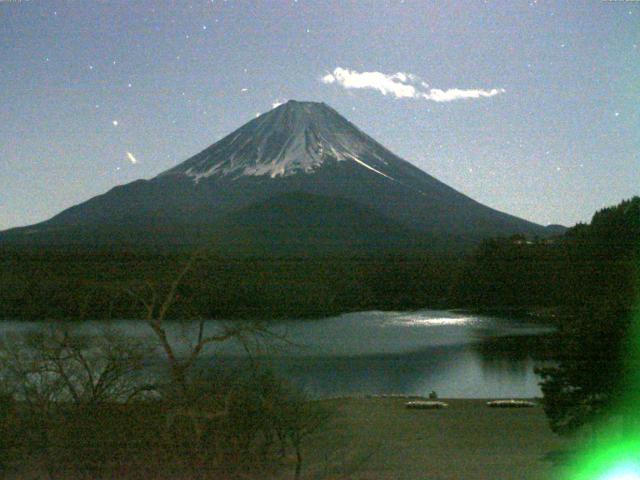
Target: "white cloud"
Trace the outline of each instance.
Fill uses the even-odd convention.
[[[338,67],[333,72],[322,77],[321,81],[326,84],[337,83],[341,86],[347,89],[360,89],[365,88],[377,90],[384,95],[391,94],[398,98],[415,98],[417,91],[414,86],[406,83],[409,80],[406,74],[399,72],[393,75],[387,75],[380,72],[358,72]]]
[[[132,164],[137,164],[138,162],[137,160],[132,153],[127,151],[126,154],[129,160]]]
[[[282,101],[284,100],[277,99],[272,103],[272,109],[276,108],[286,102]]]
[[[359,72],[339,67],[320,78],[322,83],[329,84],[335,83],[346,89],[373,89],[385,95],[391,95],[397,98],[408,98],[421,99],[438,102],[445,102],[463,99],[475,99],[483,97],[491,97],[505,92],[503,88],[481,89],[465,89],[453,88],[445,90],[430,88],[428,84],[415,75],[403,72],[399,72],[390,75],[379,72]]]

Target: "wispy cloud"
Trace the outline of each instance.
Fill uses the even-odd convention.
[[[454,88],[445,90],[437,89],[430,89],[428,93],[423,94],[423,98],[438,102],[445,102],[462,99],[474,99],[484,97],[491,97],[506,92],[506,90],[502,88],[493,88],[488,90],[482,89],[463,89]]]
[[[465,89],[453,88],[445,90],[434,88],[429,88],[428,84],[415,75],[403,72],[398,72],[394,74],[387,74],[380,72],[359,72],[338,67],[321,78],[321,82],[327,84],[336,84],[346,89],[371,89],[376,90],[384,95],[391,95],[397,98],[408,98],[421,99],[438,102],[446,102],[463,99],[475,99],[483,97],[491,97],[505,92],[504,88],[480,89]]]

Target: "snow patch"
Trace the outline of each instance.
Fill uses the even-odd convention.
[[[396,180],[384,171],[390,166],[380,153],[378,145],[328,107],[318,104],[290,102],[274,109],[242,127],[194,157],[168,172],[188,176],[196,183],[208,177],[229,177],[233,180],[246,176],[266,176],[270,178],[285,177],[300,173],[312,174],[327,162],[353,161],[363,167],[390,180]]]
[[[356,157],[352,155],[348,156],[356,162],[361,165],[385,177],[391,180],[395,180],[393,178],[372,167],[359,159]]]

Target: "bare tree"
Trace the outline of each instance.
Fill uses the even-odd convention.
[[[239,386],[231,382],[224,385],[214,385],[197,377],[196,364],[207,348],[230,341],[238,342],[248,354],[254,344],[265,338],[276,338],[260,321],[243,321],[207,323],[201,316],[168,321],[169,312],[176,302],[181,284],[200,258],[197,252],[191,257],[171,283],[164,291],[148,279],[142,288],[135,291],[129,289],[128,294],[143,306],[143,320],[150,328],[167,362],[170,380],[163,390],[163,406],[165,410],[165,429],[168,436],[177,440],[176,435],[191,445],[192,453],[200,459],[213,452],[205,453],[205,431],[216,425],[221,429],[228,428],[228,420],[232,405],[238,403],[240,397]],[[176,322],[187,333],[187,337],[179,340],[172,336],[170,329],[176,327]],[[190,431],[190,438],[184,439],[186,433]]]
[[[62,470],[84,471],[91,478],[88,470],[105,467],[109,449],[93,448],[101,443],[100,421],[104,420],[106,411],[117,403],[128,402],[144,389],[142,374],[148,350],[144,343],[110,330],[89,334],[80,333],[77,326],[51,324],[41,331],[5,336],[0,347],[0,366],[3,386],[18,406],[14,415],[13,433],[19,434],[23,450],[19,456],[26,460],[22,465],[37,464],[52,478]],[[73,435],[74,430],[91,433],[92,446],[80,445],[84,452],[76,454],[78,438],[84,443],[90,442],[86,436]]]
[[[321,428],[326,425],[330,417],[330,412],[319,403],[309,401],[302,393],[295,391],[290,391],[285,401],[284,409],[282,407],[281,420],[286,437],[294,449],[295,459],[294,480],[300,480],[303,462],[302,449],[305,440]]]
[[[264,339],[277,340],[288,343],[287,339],[269,330],[264,323],[253,321],[217,322],[208,325],[203,317],[179,320],[184,327],[193,329],[190,345],[179,344],[170,336],[168,315],[177,298],[180,286],[186,276],[198,261],[198,254],[192,256],[168,287],[164,294],[152,281],[146,281],[143,287],[137,291],[129,290],[128,294],[142,305],[144,314],[143,319],[150,328],[167,360],[170,377],[169,391],[164,400],[169,409],[166,415],[166,429],[180,430],[179,421],[191,425],[192,442],[197,450],[201,452],[205,431],[212,425],[217,425],[227,432],[222,435],[227,443],[235,446],[234,456],[252,456],[251,451],[257,449],[258,454],[264,462],[277,436],[283,452],[289,444],[295,452],[295,480],[300,478],[303,463],[302,446],[305,439],[325,424],[328,417],[327,411],[314,402],[310,402],[298,391],[286,387],[275,378],[254,373],[251,381],[237,379],[219,386],[199,384],[194,371],[196,363],[206,348],[229,341],[236,341],[244,348],[255,372],[259,369],[252,357],[252,349]],[[179,433],[184,436],[183,428]]]
[[[54,403],[71,401],[76,404],[94,404],[117,401],[128,401],[140,391],[138,379],[150,348],[143,343],[107,329],[95,335],[81,334],[66,326],[50,325],[49,330],[8,337],[0,344],[0,362],[8,384],[12,385],[18,398],[42,413],[46,413]]]
[[[151,329],[167,359],[172,382],[186,392],[188,380],[188,373],[192,368],[205,348],[212,344],[219,344],[234,339],[246,345],[249,336],[269,335],[273,336],[265,327],[262,322],[252,321],[221,322],[216,325],[216,331],[212,333],[205,332],[206,323],[204,318],[199,316],[195,319],[182,319],[183,322],[195,323],[195,342],[190,347],[186,354],[179,354],[175,345],[171,342],[167,329],[167,321],[168,314],[176,300],[179,287],[200,256],[197,251],[188,261],[170,285],[168,291],[163,295],[154,283],[147,280],[142,291],[128,290],[128,294],[142,305],[144,309],[144,320]]]

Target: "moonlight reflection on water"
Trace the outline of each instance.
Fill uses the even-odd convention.
[[[277,335],[286,337],[287,342],[262,342],[253,353],[252,358],[306,389],[310,395],[317,397],[348,395],[387,394],[427,395],[434,390],[442,397],[459,398],[535,397],[541,395],[534,367],[543,361],[537,353],[540,337],[553,331],[545,326],[527,324],[515,319],[482,316],[450,311],[423,310],[414,312],[359,312],[315,320],[294,320],[274,323],[272,329]],[[229,342],[204,352],[200,366],[206,369],[221,365],[236,366],[248,360],[243,345]],[[148,327],[141,321],[111,321],[109,326],[128,335],[139,336],[149,335]],[[177,321],[169,326],[171,340],[186,345],[195,331]],[[2,333],[42,328],[46,324],[13,322],[4,322]],[[105,323],[85,322],[79,328],[86,333],[97,334]],[[220,326],[220,321],[207,321],[207,329],[211,332]]]

